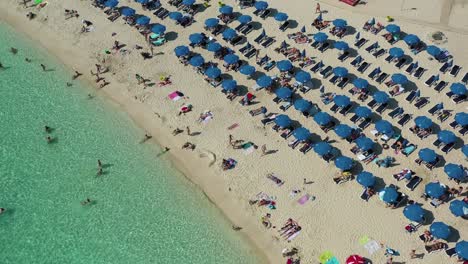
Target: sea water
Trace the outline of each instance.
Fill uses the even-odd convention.
[[[231,230],[231,226],[200,191],[158,155],[160,151],[156,146],[139,143],[144,134],[124,113],[102,98],[89,99],[87,95],[94,90],[76,81],[71,88],[65,84],[71,81],[71,72],[28,40],[14,32],[12,28],[0,22],[0,61],[6,69],[0,70],[0,206],[8,210],[0,216],[0,263],[237,263],[257,263],[261,261],[240,236]],[[101,159],[104,165],[103,175],[97,176],[97,159]],[[79,203],[89,197],[93,203],[84,207]],[[15,55],[9,52],[10,47],[15,47],[20,51]],[[45,133],[44,125],[50,126],[53,130],[50,134]],[[40,66],[41,62],[51,71],[43,72]],[[49,134],[54,141],[48,144],[46,138]],[[32,62],[25,62],[26,56]]]

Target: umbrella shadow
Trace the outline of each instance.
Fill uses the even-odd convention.
[[[178,33],[173,31],[167,33],[166,32],[165,37],[167,41],[172,41],[177,39],[178,37]]]
[[[198,13],[202,13],[206,11],[207,7],[202,4],[195,4],[194,6],[194,10],[198,11],[196,12]]]
[[[454,243],[458,241],[459,241],[460,237],[460,234],[458,230],[452,227],[450,227],[451,231],[450,235],[446,241],[450,243]]]
[[[344,36],[353,35],[357,32],[356,28],[352,26],[350,26],[348,25],[346,29],[346,32]]]
[[[299,25],[297,21],[292,19],[289,20],[289,24],[288,28],[291,29],[299,28],[298,27]]]
[[[263,27],[261,23],[256,21],[252,21],[251,23],[250,21],[250,25],[252,25],[253,30],[257,31],[258,30],[262,29]]]
[[[237,92],[238,90],[237,94],[240,96],[245,96],[249,91],[248,87],[247,87],[244,85],[238,85],[237,88]]]

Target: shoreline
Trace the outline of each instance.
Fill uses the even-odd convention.
[[[141,104],[105,88],[100,90],[88,74],[84,74],[78,81],[82,82],[89,87],[94,87],[97,94],[104,96],[106,100],[128,115],[134,124],[143,130],[149,132],[154,137],[147,143],[154,144],[161,148],[167,146],[172,149],[165,158],[171,167],[183,176],[195,186],[221,213],[228,221],[237,226],[242,226],[242,230],[237,232],[244,239],[253,246],[252,250],[257,255],[270,263],[276,263],[277,257],[281,257],[278,250],[273,251],[271,241],[252,224],[251,218],[236,213],[234,209],[240,205],[232,199],[225,199],[228,193],[219,190],[215,185],[221,186],[222,182],[217,180],[218,178],[213,171],[208,168],[204,172],[200,171],[199,165],[200,159],[196,159],[188,153],[179,149],[180,145],[171,134],[170,128],[166,127],[161,120],[156,119],[151,110]],[[32,27],[28,27],[23,22],[28,22],[26,19],[22,21],[19,17],[8,13],[6,7],[0,11],[3,21],[21,34],[32,40],[39,41],[41,47],[45,50],[58,61],[65,65],[68,70],[76,69],[81,72],[80,69],[93,66],[93,61],[89,60],[86,66],[82,64],[78,65],[75,63],[81,61],[76,53],[71,49],[64,49],[62,45],[54,45],[47,41],[53,39],[59,39],[56,33],[45,27],[40,29],[48,32],[39,36]],[[112,81],[112,86],[120,85]],[[211,186],[207,186],[208,179]]]

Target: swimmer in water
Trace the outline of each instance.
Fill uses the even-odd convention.
[[[11,47],[10,50],[11,53],[16,55],[18,51],[19,50],[13,47]]]
[[[29,63],[32,62],[31,59],[27,58],[25,58],[25,61]]]
[[[46,125],[45,127],[44,125],[44,129],[46,133],[51,133],[52,132],[52,128]]]
[[[0,208],[0,214],[4,213],[6,210],[5,208]]]
[[[47,143],[50,143],[48,144],[52,143],[53,139],[49,136],[47,136],[46,141],[47,139]]]
[[[89,198],[85,198],[87,199],[83,201],[82,200],[81,205],[84,206],[88,205],[92,203],[92,200]]]
[[[147,141],[152,138],[152,136],[148,134],[145,134],[144,139],[140,142],[143,143]]]
[[[40,64],[41,67],[43,71],[46,71],[46,66],[44,64]]]

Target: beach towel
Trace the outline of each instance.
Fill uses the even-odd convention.
[[[374,240],[372,240],[370,241],[364,245],[364,248],[368,251],[370,255],[374,254],[376,252],[381,249],[381,248],[380,244],[376,241]]]
[[[184,96],[184,94],[178,91],[175,91],[171,93],[167,96],[173,101],[177,101],[183,98]]]
[[[245,155],[249,155],[249,154],[253,153],[254,149],[255,151],[255,147],[254,144],[251,142],[249,142],[244,144],[243,143],[242,148],[243,150]]]
[[[308,201],[310,200],[310,195],[308,194],[303,195],[300,199],[299,197],[298,203],[302,205],[303,205]]]
[[[299,231],[295,233],[287,239],[287,241],[291,241],[300,234],[301,231]]]
[[[239,126],[239,124],[237,123],[235,123],[233,124],[226,129],[231,130]]]
[[[284,181],[278,178],[278,177],[271,173],[272,174],[268,174],[267,177],[269,179],[276,183],[279,187],[280,186],[284,184]]]

